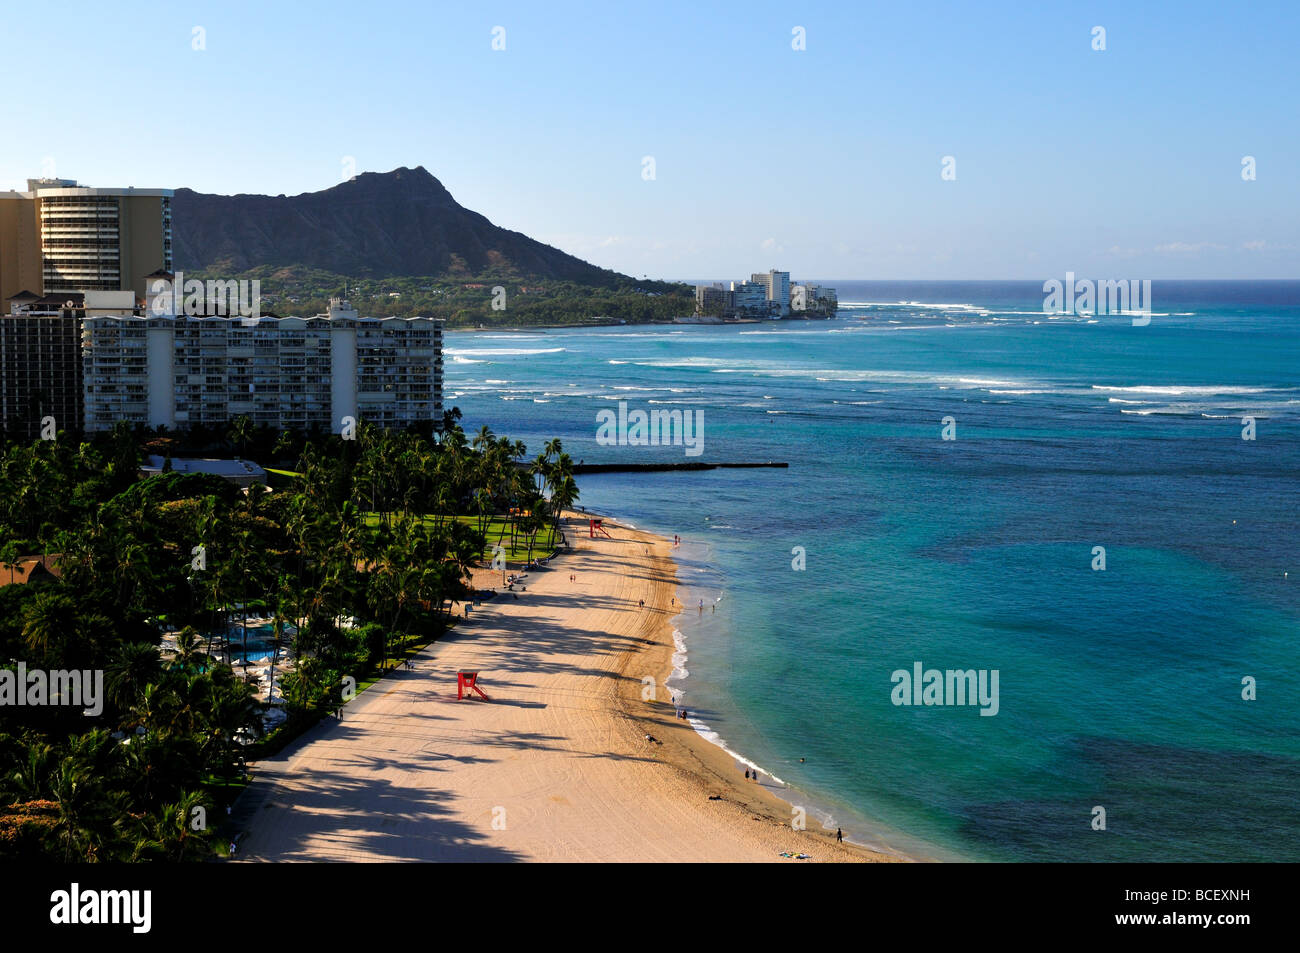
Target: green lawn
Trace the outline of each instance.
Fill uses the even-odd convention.
[[[506,516],[493,516],[488,519],[486,531],[487,546],[484,552],[484,557],[490,559],[495,545],[499,542],[506,547],[506,558],[511,561],[524,561],[528,554],[527,537],[520,533],[515,539],[516,546],[511,547],[510,522]],[[554,549],[557,537],[552,527],[548,526],[536,535],[533,548],[534,558],[548,554]],[[452,517],[459,522],[477,529],[479,525],[479,518],[470,514]],[[378,527],[380,521],[380,514],[368,511],[364,516],[365,524],[368,528]],[[434,516],[423,516],[422,521],[430,523],[436,521]]]

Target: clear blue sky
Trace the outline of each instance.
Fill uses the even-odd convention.
[[[705,10],[703,3],[321,3],[64,3],[54,12],[8,12],[0,187],[17,187],[46,168],[91,184],[293,194],[337,185],[351,156],[360,172],[424,165],[465,205],[500,223],[622,272],[672,278],[741,277],[773,266],[824,278],[1051,278],[1070,270],[1089,277],[1300,277],[1300,106],[1297,50],[1300,4],[1295,2],[739,3]],[[1242,181],[1241,162],[1248,154],[1257,160],[1257,180]],[[956,181],[940,179],[942,157],[956,159]],[[806,28],[806,51],[791,49],[793,27]],[[1106,28],[1106,51],[1091,49],[1096,25]],[[642,179],[642,156],[654,156],[656,179]],[[505,27],[505,51],[491,49],[494,26]],[[206,50],[192,50],[193,28],[205,30]]]

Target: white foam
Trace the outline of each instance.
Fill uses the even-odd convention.
[[[1267,393],[1272,392],[1275,388],[1257,387],[1236,387],[1229,385],[1146,385],[1126,386],[1092,385],[1093,390],[1122,393],[1141,393],[1171,396],[1216,396]],[[1280,388],[1280,390],[1293,390],[1293,388]]]
[[[688,721],[693,729],[703,738],[716,746],[725,752],[735,760],[745,765],[749,768],[767,776],[780,785],[785,786],[786,782],[770,772],[765,770],[751,760],[730,749],[722,737],[705,723],[695,718],[689,718]]]
[[[559,353],[568,349],[560,347],[553,348],[480,348],[464,349],[460,348],[446,349],[445,353],[455,355],[478,356],[516,356]]]

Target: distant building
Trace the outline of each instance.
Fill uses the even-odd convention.
[[[766,292],[766,297],[771,309],[775,312],[775,317],[784,317],[790,313],[791,295],[790,273],[772,270],[767,273],[756,273],[751,276],[751,282],[762,285]]]
[[[732,306],[728,292],[719,282],[712,285],[696,287],[696,313],[702,315],[722,316],[731,312]]]
[[[791,284],[789,273],[772,270],[767,273],[754,273],[749,281],[731,282],[729,290],[720,283],[696,286],[696,316],[714,316],[726,319],[776,319],[793,315],[811,315],[829,317],[835,314],[837,306],[836,293],[834,289],[807,283]]]
[[[731,284],[731,302],[733,311],[737,316],[755,318],[766,318],[771,316],[771,310],[766,285],[754,282],[733,282]]]
[[[792,285],[791,294],[791,309],[793,314],[804,313],[813,316],[829,317],[835,314],[838,306],[837,293],[835,289],[808,283]]]

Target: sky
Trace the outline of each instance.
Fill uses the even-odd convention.
[[[468,209],[607,268],[663,279],[726,279],[779,267],[798,278],[930,279],[1169,278],[1300,278],[1300,82],[1295,51],[1300,2],[808,3],[596,3],[280,2],[68,2],[53,15],[5,11],[8,60],[0,106],[0,188],[24,188],[26,178],[50,173],[98,186],[189,187],[204,192],[294,194],[332,187],[354,173],[424,165]]]

